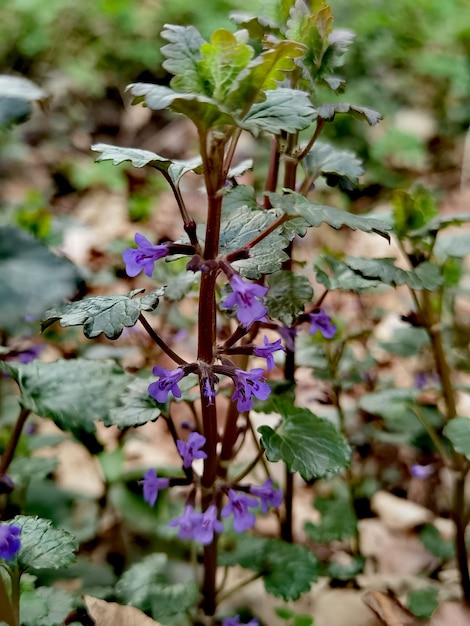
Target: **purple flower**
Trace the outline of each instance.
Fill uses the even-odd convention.
[[[193,506],[186,505],[182,516],[171,520],[167,523],[171,527],[180,527],[178,534],[178,538],[185,540],[195,539],[195,533],[202,523],[203,517],[203,513],[195,512]]]
[[[153,369],[153,374],[159,377],[158,381],[150,384],[148,388],[149,394],[155,398],[158,402],[163,403],[167,401],[170,391],[176,399],[181,397],[181,392],[178,386],[178,383],[185,375],[184,371],[180,368],[176,368],[175,370],[168,370],[156,365]]]
[[[245,624],[243,624],[240,620],[239,615],[235,615],[237,616],[226,618],[225,617],[222,621],[222,626],[259,626],[259,624],[258,620],[254,618],[249,622]]]
[[[221,308],[230,309],[237,307],[237,316],[240,322],[243,326],[248,327],[254,322],[264,318],[268,310],[261,301],[261,300],[267,292],[268,288],[257,284],[245,282],[237,273],[230,278],[230,284],[233,290],[221,305]]]
[[[20,363],[25,364],[31,362],[39,357],[41,353],[45,348],[45,345],[35,344],[24,350],[19,353],[16,358]]]
[[[168,488],[170,482],[168,478],[158,478],[155,469],[149,469],[144,475],[142,480],[138,483],[143,485],[143,490],[144,500],[149,503],[149,505],[153,507],[156,501],[158,494],[158,490]]]
[[[18,538],[21,533],[21,527],[14,525],[0,524],[0,558],[8,560],[12,559],[20,549],[21,545],[21,540]]]
[[[332,322],[330,317],[325,313],[323,309],[319,309],[319,310],[315,312],[310,314],[310,328],[309,332],[313,335],[319,330],[325,339],[331,339],[336,333],[337,329],[336,325]]]
[[[281,344],[281,339],[270,343],[268,338],[265,334],[264,339],[264,347],[260,346],[255,347],[254,354],[261,357],[266,358],[267,364],[267,370],[270,371],[274,368],[274,360],[273,353],[276,351],[281,350],[285,351],[285,348]]]
[[[152,277],[154,266],[154,262],[168,255],[168,244],[152,245],[148,239],[140,233],[136,233],[134,239],[139,248],[127,248],[123,254],[123,259],[126,265],[126,273],[131,277],[135,277],[143,270],[148,277]]]
[[[208,405],[210,405],[214,404],[214,401],[216,394],[215,390],[209,378],[206,378],[203,383],[203,394],[208,400]]]
[[[234,379],[235,385],[235,391],[232,397],[232,401],[237,400],[237,409],[242,412],[249,410],[253,407],[252,395],[261,400],[265,400],[269,395],[271,390],[263,377],[264,371],[262,368],[255,368],[248,372],[237,369],[235,370],[236,376]]]
[[[411,465],[411,474],[413,477],[425,480],[433,474],[435,470],[433,464],[423,465],[417,464]]]
[[[292,328],[285,327],[279,326],[277,330],[281,337],[284,341],[286,348],[292,351],[295,351],[295,341],[297,334],[297,329],[292,327]]]
[[[273,488],[272,479],[268,478],[261,486],[250,486],[250,493],[255,496],[260,498],[261,510],[263,514],[266,514],[270,506],[276,508],[281,505],[283,498],[283,494],[281,490]]]
[[[239,493],[232,489],[228,490],[229,501],[223,508],[220,515],[225,518],[233,513],[234,517],[234,530],[237,532],[242,532],[246,529],[254,526],[256,519],[255,515],[248,510],[248,507],[253,508],[258,506],[258,501],[253,498],[251,498],[243,493]]]
[[[198,526],[194,526],[193,538],[204,545],[212,543],[214,535],[214,532],[219,533],[223,532],[223,525],[217,518],[217,508],[215,505],[211,505],[203,514]]]
[[[198,433],[193,431],[188,437],[187,441],[177,440],[177,448],[179,453],[183,460],[183,467],[187,468],[191,467],[192,463],[195,459],[203,459],[207,458],[207,454],[199,449],[206,443],[206,438]]]

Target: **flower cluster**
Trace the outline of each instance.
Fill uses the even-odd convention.
[[[193,505],[186,505],[183,514],[179,517],[172,520],[167,524],[172,527],[179,527],[178,538],[185,540],[196,540],[204,545],[208,545],[213,541],[214,533],[221,533],[223,530],[223,525],[217,518],[217,507],[214,505],[209,506],[207,510],[203,513],[194,511]]]
[[[234,378],[235,390],[232,396],[232,401],[237,401],[237,409],[241,412],[247,411],[253,408],[254,401],[251,396],[253,396],[261,400],[267,399],[271,390],[268,384],[263,377],[265,371],[261,368],[255,368],[248,372],[236,368]]]
[[[21,541],[19,537],[21,533],[21,528],[16,525],[0,524],[0,558],[7,560],[12,559],[20,549],[21,545]]]
[[[230,278],[230,283],[232,291],[221,305],[222,309],[232,309],[236,307],[236,315],[241,324],[247,328],[255,322],[264,319],[268,311],[267,307],[263,304],[262,299],[269,289],[261,285],[248,283],[243,280],[237,273]]]
[[[154,262],[168,255],[169,253],[168,244],[153,245],[144,235],[136,232],[134,240],[138,247],[126,249],[123,254],[123,259],[126,265],[126,272],[128,276],[135,277],[143,270],[148,277],[153,277]]]
[[[157,402],[164,403],[167,401],[169,392],[171,392],[175,398],[181,398],[181,391],[178,386],[178,382],[186,375],[182,368],[177,368],[173,370],[168,370],[159,366],[155,366],[152,371],[154,375],[159,377],[159,380],[150,384],[148,388],[149,394],[155,398]]]
[[[177,440],[177,448],[179,453],[182,458],[184,468],[190,468],[194,460],[207,458],[207,454],[202,450],[200,448],[204,445],[206,441],[205,437],[196,432],[192,432],[188,437],[187,441]]]

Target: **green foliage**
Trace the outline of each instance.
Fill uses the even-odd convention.
[[[443,540],[437,528],[431,524],[425,524],[419,535],[419,539],[430,553],[434,556],[441,559],[448,560],[453,559],[455,555],[455,550],[453,544],[449,541]]]
[[[261,538],[244,534],[233,537],[233,542],[226,542],[219,557],[219,564],[223,566],[230,566],[239,565],[263,574],[263,581],[267,592],[286,600],[295,600],[303,593],[307,592],[317,577],[317,561],[313,554],[302,546],[281,541]]]
[[[1,226],[0,231],[0,327],[12,333],[24,326],[24,318],[28,316],[34,318],[41,316],[47,308],[56,302],[72,296],[77,289],[82,279],[77,269],[68,261],[55,255],[43,244],[24,231],[10,226]]]
[[[45,92],[28,79],[14,76],[0,75],[0,128],[23,122],[29,117],[32,111],[32,103],[37,102],[44,102],[46,98]]]
[[[23,626],[61,626],[68,615],[75,606],[75,598],[68,592],[64,590],[44,587],[21,593],[20,606],[21,622]]]
[[[286,620],[290,626],[312,626],[314,621],[312,617],[309,615],[297,613],[293,610],[286,606],[281,607],[276,607],[275,610],[276,614],[282,619]]]
[[[337,489],[330,497],[326,498],[320,497],[316,497],[314,501],[314,508],[321,514],[321,521],[317,525],[307,521],[305,525],[305,530],[309,538],[314,542],[325,543],[347,539],[356,536],[357,532],[357,518],[351,502],[351,498],[348,489]]]
[[[325,142],[317,141],[312,149],[301,162],[303,168],[308,176],[315,180],[321,175],[325,176],[329,185],[339,184],[341,188],[351,189],[359,184],[359,178],[364,172],[362,163],[353,152],[345,150],[340,150]]]
[[[56,321],[60,321],[61,327],[83,325],[85,336],[90,339],[98,336],[102,333],[108,338],[114,340],[120,336],[125,327],[133,327],[137,322],[141,311],[153,311],[158,307],[159,297],[163,295],[164,289],[160,288],[138,298],[134,298],[137,294],[142,293],[145,289],[136,289],[125,295],[119,296],[101,296],[88,298],[77,302],[67,303],[49,310],[45,312],[41,326],[43,331]]]
[[[267,282],[269,289],[265,301],[268,308],[269,316],[274,319],[278,318],[287,326],[291,326],[295,318],[304,308],[304,304],[311,301],[313,297],[313,290],[308,279],[304,276],[297,274],[293,272],[284,270],[273,274],[268,277]]]
[[[142,425],[150,421],[155,421],[160,416],[162,407],[156,401],[148,392],[148,386],[154,379],[135,378],[118,396],[116,406],[111,407],[107,416],[104,420],[106,426],[114,425],[121,429]]]
[[[417,187],[413,194],[398,190],[394,192],[392,200],[394,208],[393,216],[394,218],[394,226],[396,233],[399,238],[405,237],[414,231],[418,231],[427,225],[431,220],[437,216],[438,210],[436,203],[430,192],[423,187]]]
[[[22,570],[56,569],[67,567],[75,561],[75,552],[78,546],[77,542],[73,536],[64,530],[53,528],[51,521],[42,518],[18,515],[10,522],[21,527],[21,547],[16,558]]]
[[[291,401],[280,398],[274,401],[277,410],[283,418],[282,424],[275,430],[268,426],[262,426],[257,429],[261,435],[261,444],[266,451],[266,457],[272,462],[283,460],[290,472],[299,472],[303,479],[307,481],[316,478],[334,475],[348,467],[350,458],[350,449],[346,442],[333,424],[316,416],[308,409],[294,406]]]
[[[438,590],[434,588],[414,590],[408,594],[408,608],[417,618],[429,619],[434,611],[439,606]]]
[[[24,408],[29,409],[40,416],[52,419],[61,429],[73,432],[76,428],[92,433],[95,429],[94,420],[109,420],[109,411],[117,405],[119,396],[131,377],[112,361],[93,361],[82,359],[74,360],[61,360],[51,363],[44,363],[37,361],[26,364],[10,364],[0,363],[0,368],[9,373],[18,384],[21,392],[21,403]]]
[[[456,417],[448,422],[444,428],[443,433],[451,443],[455,451],[463,455],[468,459],[470,459],[470,420],[466,417]]]

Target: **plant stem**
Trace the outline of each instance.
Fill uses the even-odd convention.
[[[150,336],[161,349],[175,362],[180,365],[185,365],[188,363],[178,355],[165,343],[151,326],[143,315],[144,314],[139,314],[139,320],[142,324]]]
[[[7,471],[10,464],[13,459],[16,448],[24,426],[27,419],[30,414],[30,409],[21,408],[20,412],[6,450],[2,456],[0,464],[0,476],[3,476]]]
[[[18,620],[13,609],[11,601],[8,595],[4,579],[0,574],[0,620],[4,621],[10,626],[18,626]]]
[[[230,589],[223,593],[220,593],[217,598],[218,603],[219,603],[225,600],[236,592],[249,584],[250,584],[262,576],[262,573],[257,572],[245,580],[241,581],[235,585]]]
[[[453,519],[456,529],[455,545],[462,590],[466,604],[470,606],[470,576],[469,572],[467,551],[465,537],[466,526],[465,519],[465,483],[469,468],[467,464],[466,468],[457,473],[454,488]]]

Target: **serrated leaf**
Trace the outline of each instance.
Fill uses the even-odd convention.
[[[45,587],[40,587],[32,591],[22,591],[20,598],[20,606],[21,622],[22,626],[61,626],[68,615],[74,607],[76,603],[74,596],[65,590]]]
[[[316,275],[316,280],[323,285],[330,291],[334,290],[351,291],[355,293],[363,293],[363,292],[380,285],[380,281],[362,277],[360,274],[353,271],[346,263],[328,255],[323,255],[322,261],[332,273],[329,273],[322,267],[315,265]]]
[[[419,238],[432,234],[434,235],[438,232],[452,226],[459,226],[462,224],[470,222],[470,215],[468,212],[464,214],[444,215],[439,215],[435,217],[422,227],[415,230],[409,233],[410,237]]]
[[[232,125],[237,124],[232,116],[223,106],[207,96],[193,93],[185,93],[177,92],[167,87],[163,86],[145,83],[136,83],[128,86],[127,88],[132,94],[138,98],[144,98],[146,105],[153,110],[163,110],[168,108],[176,113],[182,114],[192,121],[198,129],[207,130],[215,126]]]
[[[116,585],[116,592],[119,599],[126,604],[136,607],[144,611],[150,611],[153,617],[166,623],[177,615],[187,612],[195,605],[199,598],[199,591],[195,583],[191,582],[171,584],[168,579],[166,573],[168,569],[167,557],[163,554],[154,554],[147,557],[126,571]]]
[[[210,42],[201,44],[201,58],[198,64],[198,70],[205,88],[205,93],[219,102],[224,102],[228,93],[232,90],[237,77],[250,61],[254,53],[253,48],[239,41],[235,34],[225,29],[218,29],[212,34]],[[228,109],[232,108],[228,102]]]
[[[166,24],[160,35],[169,42],[160,49],[166,59],[163,63],[164,69],[175,76],[171,81],[171,87],[177,91],[187,92],[204,93],[204,87],[199,74],[198,63],[201,58],[201,47],[205,42],[205,40],[196,28],[192,26],[185,27],[180,25]]]
[[[470,459],[470,419],[466,417],[460,417],[460,416],[453,419],[447,423],[443,431],[443,433],[451,443],[455,451],[463,455],[468,459]]]
[[[348,257],[346,263],[353,271],[358,273],[364,278],[380,282],[394,287],[405,284],[415,290],[419,290],[424,289],[434,291],[443,284],[444,279],[438,266],[428,262],[422,263],[412,270],[404,270],[395,266],[393,258],[366,259],[359,257]]]
[[[121,429],[140,426],[150,421],[156,421],[161,414],[161,406],[153,397],[149,395],[148,388],[149,384],[156,379],[147,379],[135,378],[124,390],[118,397],[118,405],[110,409],[107,416],[103,421],[106,426],[114,425]]]
[[[315,180],[321,175],[326,176],[329,185],[338,182],[342,188],[350,189],[359,185],[359,178],[364,172],[362,163],[353,152],[338,149],[328,143],[317,141],[312,149],[302,161],[302,166],[308,176]]]
[[[36,361],[26,364],[7,364],[0,362],[0,370],[7,371],[19,385],[21,393],[21,403],[23,407],[29,409],[40,416],[52,419],[63,430],[81,429],[87,432],[95,432],[94,420],[108,420],[109,410],[117,405],[119,395],[131,378],[114,361],[95,361],[83,359],[74,360],[61,360],[51,363],[44,363]]]
[[[31,81],[25,78],[21,77],[6,75],[0,75],[0,127],[5,127],[15,123],[20,123],[27,120],[32,111],[31,103],[46,100],[46,95],[44,91]]]
[[[159,299],[164,293],[164,289],[160,288],[138,298],[134,297],[139,293],[143,293],[144,289],[137,289],[123,295],[109,296],[97,296],[84,299],[80,301],[67,303],[46,311],[41,325],[42,331],[59,320],[62,327],[82,325],[85,336],[90,339],[99,336],[102,332],[108,339],[115,340],[120,336],[125,327],[133,327],[137,322],[141,311],[153,311],[158,307]]]
[[[41,316],[48,307],[63,299],[72,297],[83,280],[78,270],[71,262],[55,255],[42,243],[23,230],[10,226],[0,227],[0,327],[12,333],[21,326],[26,316],[34,318]]]
[[[302,546],[281,541],[266,539],[245,534],[237,536],[235,545],[226,545],[226,552],[222,551],[219,556],[219,564],[223,566],[231,566],[238,565],[262,573],[264,585],[267,592],[286,600],[295,600],[303,593],[307,592],[312,584],[317,578],[317,561],[314,555]]]
[[[355,536],[357,532],[357,519],[347,488],[337,489],[329,498],[316,497],[314,501],[314,508],[321,514],[321,521],[315,525],[311,522],[306,522],[304,529],[309,538],[314,542],[327,543],[334,541],[341,541]]]
[[[146,150],[109,145],[109,144],[100,143],[91,146],[91,150],[102,153],[96,159],[97,162],[112,160],[115,166],[126,161],[130,161],[134,167],[140,168],[149,165],[160,171],[167,173],[170,177],[174,184],[178,184],[182,176],[190,171],[197,173],[202,173],[202,161],[200,157],[187,160],[174,160],[163,157],[155,153]]]
[[[428,551],[434,556],[441,559],[450,560],[454,558],[455,550],[453,543],[450,541],[445,541],[441,536],[438,529],[432,524],[425,524],[419,535],[420,540]]]
[[[243,120],[239,121],[238,125],[249,131],[256,137],[260,132],[266,132],[278,135],[283,131],[291,133],[307,128],[316,118],[317,114],[306,92],[287,88],[277,88],[279,89],[265,91],[266,100],[253,105]]]
[[[320,105],[317,110],[319,117],[329,122],[333,121],[336,114],[344,114],[346,113],[351,115],[355,118],[360,120],[367,121],[372,126],[377,124],[382,119],[382,115],[376,111],[370,108],[353,105],[349,103],[329,103]]]
[[[266,455],[269,461],[275,462],[281,460],[285,462],[288,470],[292,472],[298,471],[304,480],[308,481],[317,478],[334,475],[348,467],[350,460],[350,449],[347,443],[333,424],[316,416],[308,409],[295,406],[287,401],[278,400],[277,405],[278,409],[284,420],[280,427],[276,431],[268,426],[261,426],[258,430],[261,435],[261,444],[266,451]]]
[[[269,288],[265,298],[265,303],[268,308],[269,316],[273,319],[279,319],[287,326],[291,326],[296,316],[303,311],[305,303],[311,301],[313,297],[313,290],[308,279],[304,276],[295,273],[290,271],[285,270],[273,274],[267,277],[267,285]]]
[[[227,107],[231,110],[239,110],[247,112],[253,103],[261,98],[263,93],[267,90],[275,90],[288,74],[296,68],[295,59],[304,54],[304,47],[299,43],[284,40],[276,42],[274,46],[264,51],[254,59],[248,65],[239,75],[227,99]]]
[[[276,218],[276,213],[272,211],[252,210],[248,207],[244,206],[224,214],[221,226],[220,249],[221,254],[227,254],[239,249],[274,222]],[[267,274],[279,270],[283,262],[288,259],[284,250],[289,243],[288,239],[279,228],[264,239],[250,250],[250,258],[238,261],[234,264],[245,277],[252,279],[257,279],[263,274]]]
[[[275,21],[260,15],[253,15],[241,12],[231,12],[229,15],[230,19],[240,27],[247,30],[250,37],[255,40],[262,41],[266,33],[267,34],[273,34],[280,36],[281,34],[279,26]]]
[[[18,563],[22,569],[56,569],[66,567],[76,561],[75,552],[79,545],[72,535],[65,530],[53,528],[51,521],[37,517],[18,515],[10,522],[21,527],[21,547],[17,557]]]
[[[308,225],[316,227],[323,223],[327,223],[330,226],[336,229],[346,226],[351,229],[366,232],[374,232],[386,238],[389,242],[391,226],[384,221],[374,217],[364,216],[358,216],[336,208],[312,202],[298,193],[286,190],[286,194],[282,196],[275,193],[268,193],[272,206],[281,208],[284,212],[290,215],[297,215],[303,218]]]

